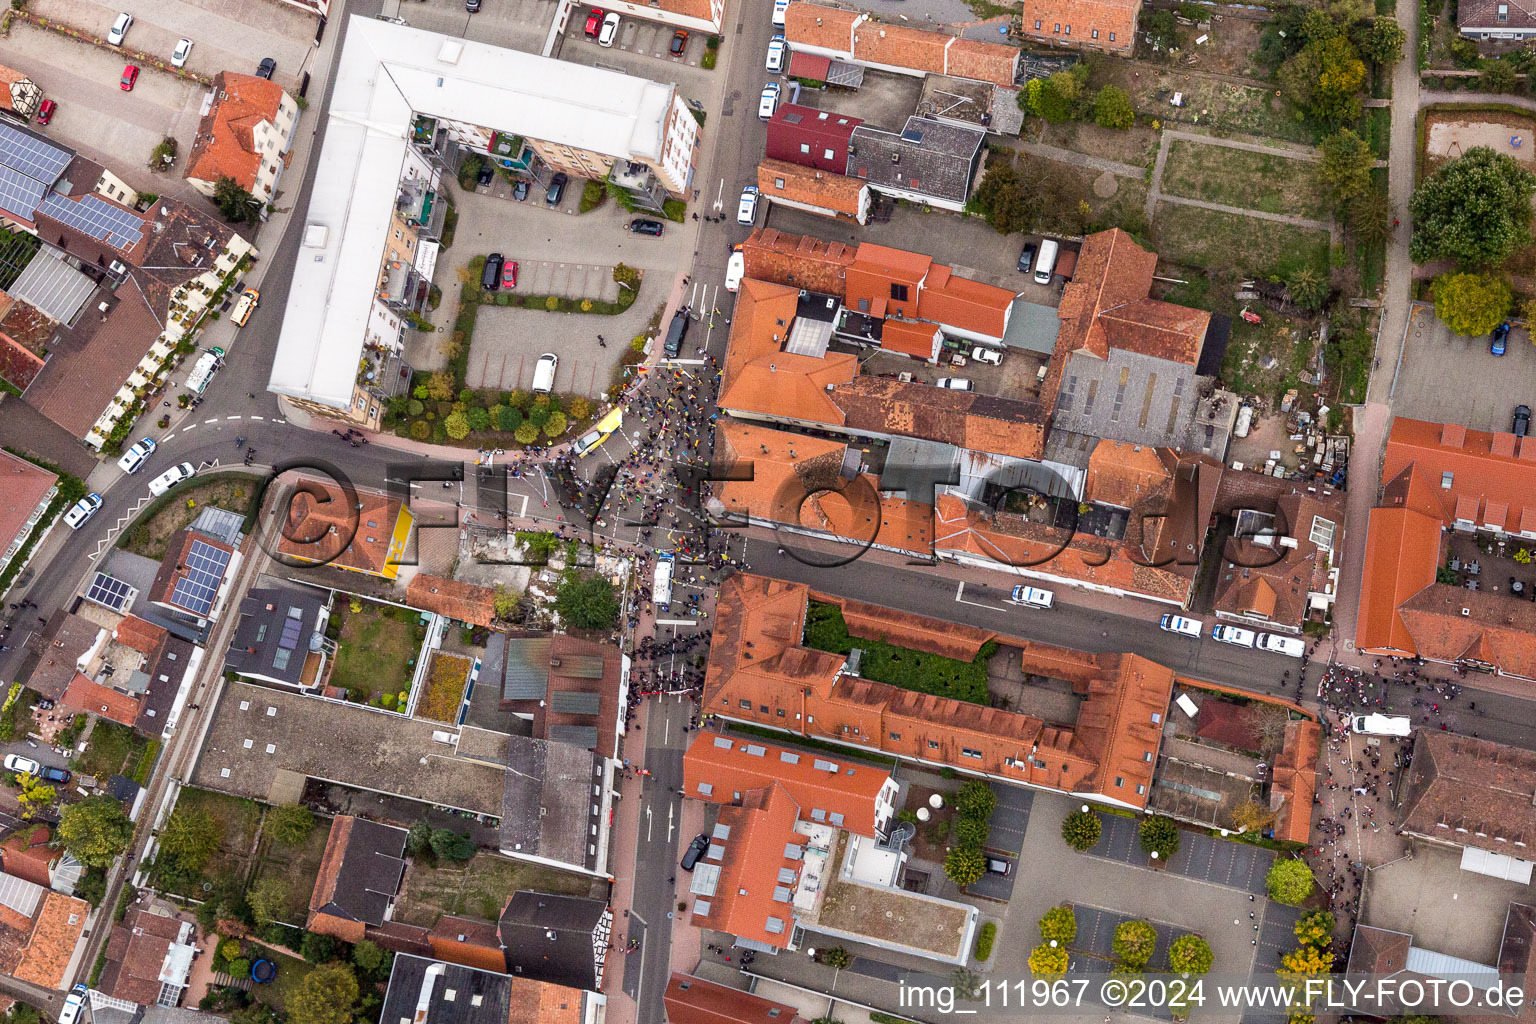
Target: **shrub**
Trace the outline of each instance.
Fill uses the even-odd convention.
[[[1135,116],[1129,93],[1122,88],[1112,85],[1105,85],[1099,90],[1094,99],[1094,120],[1100,127],[1124,130],[1133,127]]]
[[[443,425],[449,437],[459,441],[468,435],[470,428],[469,421],[464,413],[455,411],[443,421]]]
[[[1080,852],[1085,852],[1092,849],[1100,839],[1102,834],[1102,820],[1091,811],[1083,811],[1079,809],[1072,812],[1062,822],[1062,839],[1072,848]]]
[[[960,816],[984,819],[990,818],[996,806],[997,796],[988,783],[973,778],[962,785],[955,796],[955,805]]]
[[[591,402],[586,397],[576,396],[570,400],[568,412],[570,416],[578,420],[584,419],[591,414]]]
[[[984,923],[978,933],[974,949],[974,958],[979,961],[985,961],[990,959],[995,941],[997,930],[996,922],[989,921]]]
[[[413,398],[407,401],[406,411],[408,415],[414,417],[419,417],[423,412],[425,407],[423,402],[417,398]],[[421,387],[416,390],[424,390]]]
[[[1276,859],[1266,877],[1266,886],[1269,897],[1276,902],[1291,906],[1299,906],[1310,896],[1314,882],[1311,872],[1305,862],[1294,858]]]
[[[987,819],[965,816],[958,816],[954,824],[954,832],[957,845],[980,848],[985,845],[990,833],[990,827]]]
[[[973,883],[982,877],[985,870],[985,858],[980,849],[973,847],[957,846],[950,849],[943,865],[946,876],[957,885],[963,887]]]
[[[558,297],[552,295],[545,298],[544,303],[545,309],[549,311],[555,311],[559,309],[560,301]]]
[[[429,424],[424,420],[419,419],[412,422],[409,431],[411,437],[418,440],[425,440],[430,436],[431,428]]]
[[[1112,950],[1121,963],[1129,967],[1142,968],[1150,960],[1156,945],[1156,932],[1150,923],[1140,920],[1127,920],[1117,926],[1112,942]]]
[[[513,432],[514,438],[518,443],[526,445],[531,444],[538,439],[539,433],[538,427],[530,422],[524,422],[515,428]]]
[[[482,431],[489,428],[491,421],[490,411],[483,407],[477,406],[468,409],[465,415],[471,430]]]
[[[1075,940],[1077,925],[1073,908],[1067,905],[1062,905],[1050,909],[1040,920],[1038,924],[1042,940],[1048,943],[1054,940],[1063,946]]]
[[[546,435],[552,438],[557,437],[565,431],[567,423],[566,417],[563,412],[556,410],[550,412],[542,429]]]
[[[497,419],[498,428],[503,431],[514,432],[524,423],[524,416],[521,409],[511,406],[501,406]]]
[[[851,963],[852,957],[844,947],[835,946],[823,951],[820,956],[821,962],[826,965],[838,969],[846,969]]]
[[[1172,819],[1156,815],[1152,815],[1143,819],[1139,829],[1139,840],[1142,850],[1149,855],[1155,854],[1166,864],[1179,849],[1180,838],[1177,826]]]

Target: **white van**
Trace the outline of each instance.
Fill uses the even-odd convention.
[[[1160,626],[1162,630],[1196,638],[1201,636],[1204,624],[1199,620],[1171,614],[1161,616]]]
[[[1044,609],[1052,609],[1054,599],[1052,591],[1021,585],[1013,588],[1010,600],[1014,603]]]
[[[1350,722],[1352,731],[1358,734],[1394,737],[1406,737],[1411,734],[1412,724],[1410,717],[1376,714],[1351,716]]]
[[[90,519],[101,506],[103,501],[102,497],[96,493],[90,493],[83,497],[64,514],[63,521],[70,529],[79,529],[84,523]]]
[[[215,347],[203,354],[197,361],[188,377],[186,385],[187,389],[198,395],[203,394],[219,368],[222,364],[224,353],[221,348]]]
[[[167,470],[159,476],[150,481],[148,488],[151,496],[160,496],[181,482],[195,476],[196,470],[190,462],[184,462]]]
[[[1236,646],[1251,648],[1255,645],[1256,635],[1253,631],[1230,625],[1218,625],[1213,628],[1211,636],[1216,641]]]
[[[1294,637],[1286,637],[1268,633],[1259,635],[1256,644],[1258,649],[1284,655],[1295,658],[1300,658],[1304,656],[1306,646],[1304,640]]]
[[[1050,285],[1059,250],[1059,243],[1053,239],[1047,238],[1042,241],[1034,269],[1034,280],[1038,285]]]
[[[535,393],[549,393],[553,389],[558,361],[557,355],[553,353],[544,353],[537,361],[531,390]]]
[[[75,986],[67,996],[58,1019],[58,1024],[75,1024],[80,1018],[88,991],[87,987],[83,982]]]
[[[786,22],[787,10],[789,6],[790,0],[774,0],[771,18],[772,22],[775,26],[784,26]]]
[[[663,611],[668,611],[672,594],[672,583],[675,561],[675,557],[671,552],[659,554],[654,573],[652,599],[657,608]]]
[[[760,192],[756,186],[749,185],[744,188],[741,194],[738,206],[738,223],[747,226],[754,226]]]

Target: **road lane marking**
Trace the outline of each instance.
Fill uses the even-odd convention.
[[[965,582],[961,581],[958,586],[955,598],[956,602],[989,609],[992,610],[1005,610],[1004,606],[968,600],[963,595],[965,586]]]
[[[251,415],[249,418],[253,420],[260,421],[264,420],[264,416],[255,415]]]
[[[239,415],[229,415],[231,416],[226,416],[226,420],[229,421],[240,420],[242,417]]]

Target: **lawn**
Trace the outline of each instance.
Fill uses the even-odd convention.
[[[1328,201],[1316,181],[1315,164],[1272,155],[1178,139],[1173,141],[1164,169],[1162,189],[1172,195],[1276,214],[1292,214],[1314,219],[1325,219],[1329,213]]]
[[[968,663],[867,638],[855,639],[849,635],[840,609],[835,605],[811,602],[807,615],[804,645],[814,649],[847,655],[855,646],[863,651],[860,672],[863,677],[917,692],[958,699],[985,706],[989,705],[986,663],[998,646],[993,642],[983,645],[975,661]]]
[[[256,1000],[280,1012],[286,1012],[288,1000],[294,996],[303,980],[313,968],[309,963],[258,943],[253,944],[260,946],[264,958],[272,961],[277,967],[277,975],[270,984],[252,984],[249,991]]]
[[[158,561],[164,557],[169,538],[189,525],[206,506],[213,505],[244,516],[251,514],[257,496],[259,481],[248,475],[233,472],[199,478],[189,485],[150,503],[133,527],[123,533],[118,542],[119,547]]]
[[[1143,180],[1116,176],[1027,153],[1015,153],[1013,164],[1020,179],[1032,183],[1041,196],[1041,211],[1033,227],[1041,232],[1073,234],[1119,227],[1137,233],[1145,231],[1145,203],[1148,185]],[[1095,189],[1095,182],[1100,178],[1113,185],[1113,194],[1102,197]],[[1090,212],[1085,216],[1082,211],[1084,203]]]
[[[259,850],[258,863],[251,885],[264,878],[277,878],[289,884],[286,907],[281,923],[302,927],[305,922],[309,903],[329,834],[329,819],[319,818],[304,845],[296,848],[279,845],[264,837]]]
[[[1328,273],[1329,238],[1327,232],[1186,206],[1163,203],[1155,210],[1150,247],[1168,262],[1261,277],[1277,276],[1299,265],[1311,265],[1324,275]]]
[[[1267,311],[1260,311],[1263,319],[1258,325],[1234,317],[1230,340],[1220,374],[1222,384],[1241,396],[1255,395],[1277,401],[1291,387],[1300,387],[1299,373],[1305,370],[1313,351],[1312,337],[1306,326],[1297,327],[1286,323],[1285,319]],[[1273,357],[1276,365],[1265,370],[1261,364],[1265,357]]]
[[[354,598],[343,614],[337,650],[328,683],[347,691],[350,700],[394,706],[400,693],[408,690],[425,630],[414,611],[361,601]]]
[[[473,661],[469,658],[438,652],[434,653],[432,663],[425,682],[426,690],[419,700],[416,710],[417,716],[442,722],[455,722]]]
[[[208,880],[229,877],[244,880],[261,813],[260,806],[253,801],[186,786],[177,797],[177,809],[200,808],[207,811],[220,827],[223,836],[218,849],[201,871],[201,876]],[[197,895],[193,893],[182,893],[188,896]]]
[[[513,892],[524,888],[555,894],[589,897],[596,895],[594,880],[569,872],[503,857],[481,851],[465,864],[459,865],[444,863],[434,868],[424,860],[414,861],[408,872],[392,918],[396,921],[426,927],[432,926],[442,914],[462,915],[495,921]]]
[[[146,750],[148,741],[129,727],[104,719],[98,719],[92,731],[86,751],[76,759],[75,767],[80,773],[94,776],[104,782],[108,776],[119,774],[132,778]]]
[[[1137,125],[1128,130],[1107,129],[1091,122],[1073,121],[1051,124],[1042,120],[1038,122],[1040,126],[1039,141],[1044,144],[1071,150],[1091,156],[1146,168],[1152,166],[1157,147],[1157,134],[1147,125]]]

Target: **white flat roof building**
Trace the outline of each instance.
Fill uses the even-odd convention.
[[[356,375],[372,312],[383,254],[415,118],[420,115],[521,135],[527,139],[652,165],[675,192],[686,182],[698,129],[672,85],[353,15],[336,72],[325,135],[269,385],[275,393],[345,410],[352,405]]]

